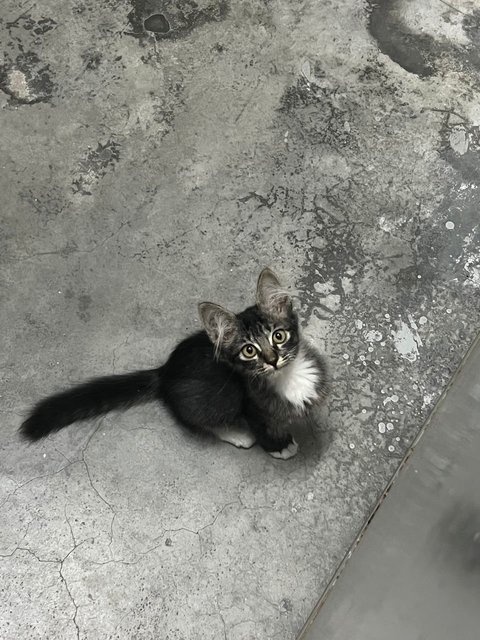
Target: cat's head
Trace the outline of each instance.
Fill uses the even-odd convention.
[[[291,297],[271,270],[267,268],[262,271],[258,280],[256,294],[256,304],[237,314],[229,311],[216,304],[204,302],[199,305],[200,317],[207,333],[215,348],[216,356],[228,361],[240,372],[253,377],[271,375],[291,363],[298,353],[299,341],[298,319],[293,307]]]

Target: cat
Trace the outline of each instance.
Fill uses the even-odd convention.
[[[286,460],[296,454],[298,446],[291,433],[291,426],[301,416],[305,417],[325,401],[328,389],[325,359],[300,336],[298,318],[292,303],[292,298],[269,268],[265,268],[257,279],[256,304],[236,314],[210,302],[199,303],[198,310],[204,329],[188,337],[178,344],[164,364],[156,369],[98,378],[41,400],[20,427],[21,433],[32,442],[78,421],[94,418],[115,409],[124,409],[147,401],[161,400],[181,425],[194,432],[207,432],[239,448],[251,448],[256,442],[273,457]]]

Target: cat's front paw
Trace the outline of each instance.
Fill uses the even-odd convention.
[[[279,459],[286,460],[295,456],[298,450],[298,443],[293,439],[286,447],[279,451],[269,451],[269,454],[273,457]]]

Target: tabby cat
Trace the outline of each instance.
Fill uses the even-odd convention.
[[[238,447],[249,448],[257,443],[274,458],[288,459],[296,454],[298,446],[291,434],[291,425],[324,402],[327,392],[327,376],[324,358],[300,336],[297,313],[293,309],[291,297],[271,270],[266,267],[259,276],[256,293],[256,304],[236,314],[210,302],[199,304],[199,312],[204,328],[179,343],[164,364],[155,369],[97,378],[41,400],[20,427],[25,438],[36,440],[80,420],[90,419],[116,409],[124,409],[147,401],[161,400],[181,425],[194,432],[207,432]]]

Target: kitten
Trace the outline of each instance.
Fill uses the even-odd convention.
[[[299,334],[298,318],[293,308],[291,298],[270,269],[264,269],[258,279],[255,305],[237,314],[206,301],[199,305],[200,317],[205,329],[186,338],[173,351],[165,364],[155,369],[95,379],[40,401],[20,428],[26,439],[36,440],[80,420],[90,419],[116,409],[123,409],[148,401],[161,400],[181,425],[195,432],[207,432],[238,447],[249,448],[257,442],[275,458],[287,459],[295,455],[298,447],[290,432],[292,423],[300,416],[309,414],[315,405],[321,405],[327,394],[327,379],[325,361]]]

